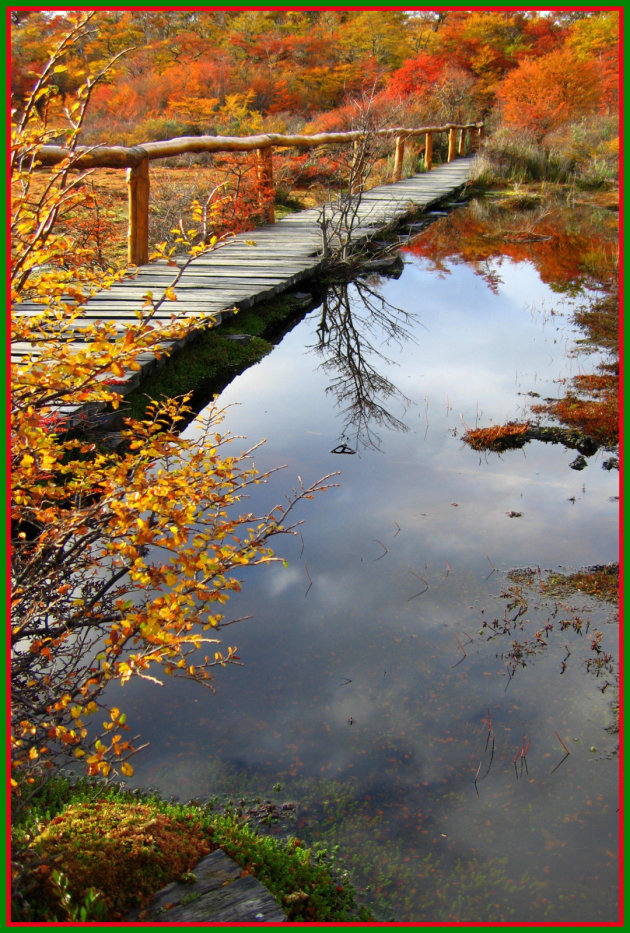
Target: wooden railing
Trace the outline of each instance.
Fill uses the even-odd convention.
[[[193,153],[256,151],[258,160],[258,182],[261,191],[274,191],[272,153],[274,148],[288,148],[309,149],[330,145],[354,143],[354,166],[356,170],[361,152],[360,141],[367,136],[395,137],[395,148],[392,182],[400,181],[406,141],[425,135],[424,166],[426,171],[431,170],[433,161],[433,138],[435,134],[448,133],[448,162],[477,148],[483,133],[483,122],[472,123],[412,128],[398,127],[376,130],[367,135],[364,131],[337,132],[302,135],[265,134],[256,136],[238,137],[205,136],[176,138],[163,141],[150,141],[134,147],[111,146],[81,147],[71,150],[56,146],[43,146],[37,151],[36,162],[47,167],[71,158],[73,168],[82,169],[109,167],[127,169],[129,223],[128,230],[128,262],[140,266],[148,261],[149,247],[148,223],[150,186],[149,179],[149,163],[155,160]],[[266,204],[266,221],[274,223],[273,200]],[[468,148],[466,140],[467,133],[469,137]]]

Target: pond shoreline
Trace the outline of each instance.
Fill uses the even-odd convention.
[[[444,863],[428,861],[429,865],[438,865],[438,870],[443,871],[448,859],[460,855],[456,846],[451,849],[451,839],[456,835],[451,826],[441,821],[450,819],[461,820],[465,827],[469,819],[474,827],[477,809],[483,812],[484,806],[489,820],[499,822],[501,809],[498,801],[496,805],[489,796],[490,782],[494,784],[492,791],[499,802],[502,794],[506,796],[508,808],[518,808],[518,802],[529,789],[525,780],[520,779],[531,776],[530,783],[539,782],[535,790],[543,792],[550,786],[552,773],[561,784],[572,788],[572,793],[580,793],[580,782],[570,783],[573,779],[572,769],[578,769],[578,763],[591,753],[595,754],[594,747],[600,743],[591,738],[602,723],[599,720],[593,724],[590,711],[578,709],[575,715],[564,711],[564,703],[558,702],[554,708],[553,715],[545,709],[545,722],[541,723],[532,713],[529,718],[519,712],[519,705],[527,706],[527,689],[519,691],[521,684],[517,682],[533,673],[534,655],[527,652],[538,652],[542,657],[543,649],[533,638],[534,632],[529,630],[532,637],[527,637],[527,630],[517,628],[527,622],[533,628],[535,625],[542,638],[549,639],[552,622],[558,630],[564,633],[559,644],[557,639],[552,657],[552,649],[545,656],[548,661],[551,655],[552,666],[547,668],[549,676],[555,676],[553,665],[565,662],[562,660],[562,638],[568,643],[566,661],[575,672],[587,653],[587,639],[583,637],[583,630],[578,628],[581,618],[590,619],[590,604],[586,599],[587,608],[580,607],[574,601],[569,600],[563,587],[575,582],[577,590],[586,597],[592,597],[599,602],[605,590],[609,604],[615,587],[618,585],[618,568],[616,574],[610,566],[605,568],[593,566],[599,555],[591,548],[587,559],[591,562],[584,564],[581,572],[570,574],[566,580],[559,579],[563,576],[556,569],[545,572],[543,569],[542,578],[545,584],[543,594],[551,600],[549,607],[541,609],[538,618],[533,614],[538,605],[541,594],[535,593],[531,598],[524,592],[524,587],[529,586],[530,577],[534,584],[540,579],[541,570],[530,570],[528,576],[518,577],[516,571],[505,571],[505,561],[500,573],[508,573],[509,585],[518,589],[513,595],[514,610],[519,613],[524,604],[527,608],[516,617],[515,639],[523,642],[521,655],[515,655],[513,659],[502,644],[495,657],[498,661],[493,662],[487,651],[484,651],[484,642],[475,635],[475,625],[490,617],[484,615],[487,602],[479,617],[479,601],[487,599],[483,588],[471,589],[469,594],[464,572],[468,569],[452,557],[454,533],[461,531],[462,535],[466,535],[470,515],[475,519],[474,505],[470,498],[466,498],[466,485],[460,485],[458,492],[451,492],[451,488],[459,488],[452,484],[460,482],[457,477],[464,474],[454,470],[449,475],[450,488],[441,490],[438,497],[429,490],[426,493],[423,486],[428,482],[430,453],[425,461],[422,460],[422,432],[414,428],[417,444],[412,450],[416,483],[412,488],[418,502],[414,499],[414,508],[405,505],[404,520],[403,513],[395,509],[400,508],[396,498],[398,474],[392,473],[393,479],[388,479],[388,510],[386,518],[376,516],[376,526],[366,525],[367,531],[360,526],[348,537],[348,551],[344,552],[344,543],[340,542],[341,549],[335,560],[340,567],[359,560],[357,548],[360,552],[361,569],[371,571],[366,577],[362,577],[363,585],[369,592],[370,581],[383,577],[383,587],[392,590],[395,588],[397,601],[391,604],[391,612],[395,615],[390,628],[387,643],[380,642],[383,623],[379,616],[378,626],[373,632],[367,625],[365,636],[381,646],[379,650],[384,655],[383,663],[376,659],[378,670],[370,672],[369,663],[362,676],[360,668],[356,672],[353,666],[356,664],[353,653],[345,653],[343,641],[339,650],[340,659],[335,659],[333,655],[329,665],[322,664],[332,684],[326,682],[326,694],[319,681],[327,678],[319,678],[317,683],[312,683],[306,678],[303,686],[306,695],[313,692],[313,704],[317,706],[317,713],[333,737],[337,737],[338,748],[331,739],[330,748],[335,748],[342,765],[330,772],[333,777],[337,775],[337,784],[330,782],[331,788],[318,794],[320,785],[315,782],[308,789],[304,786],[293,786],[288,779],[288,797],[299,801],[300,812],[296,822],[296,830],[309,839],[309,835],[315,839],[321,832],[324,838],[335,839],[336,834],[345,830],[343,806],[347,804],[348,812],[352,814],[353,807],[360,807],[359,814],[365,825],[377,840],[385,837],[379,835],[379,821],[391,821],[394,833],[403,813],[405,826],[398,826],[399,835],[406,832],[405,826],[417,827],[417,862],[411,863],[412,875],[408,875],[410,867],[392,857],[387,864],[386,878],[375,885],[375,895],[380,896],[380,886],[385,888],[386,895],[388,886],[396,891],[401,884],[407,889],[411,886],[407,882],[415,872],[418,877],[424,869],[422,857],[444,859]],[[215,773],[210,767],[207,774],[200,767],[193,777],[198,781],[198,787],[216,787],[219,790],[222,788],[221,780],[230,776],[230,763],[234,756],[229,750],[234,745],[239,749],[237,763],[234,766],[237,776],[240,768],[247,783],[258,779],[258,788],[267,787],[270,772],[264,770],[268,757],[278,769],[278,776],[283,778],[297,773],[299,777],[299,768],[311,765],[303,749],[307,748],[307,735],[302,727],[299,714],[292,714],[289,722],[283,712],[275,726],[284,746],[291,738],[295,742],[295,757],[265,754],[265,744],[261,736],[273,736],[274,723],[272,711],[269,724],[266,718],[263,729],[261,714],[250,710],[241,711],[240,716],[245,721],[243,736],[237,731],[233,737],[229,722],[226,727],[228,733],[228,751],[213,743],[212,754],[221,760],[221,754],[227,754],[228,768],[224,771],[217,765],[216,774],[219,778],[216,782],[212,779]],[[429,675],[428,692],[432,699],[439,696],[440,683],[447,684],[451,691],[459,688],[465,698],[465,710],[460,712],[454,705],[452,718],[443,724],[448,727],[445,733],[441,727],[433,728],[430,717],[429,728],[425,724],[426,704],[415,713],[415,718],[392,719],[390,723],[386,718],[393,715],[392,709],[406,708],[414,702],[414,690],[408,696],[397,689],[393,678],[401,675],[412,655],[419,670],[421,670],[424,656],[431,656],[431,671]],[[489,507],[482,511],[485,513],[477,516],[483,524],[494,510],[497,514],[518,517],[518,521],[507,521],[503,516],[493,525],[487,540],[492,541],[500,552],[505,533],[501,525],[510,525],[510,538],[525,534],[528,525],[534,528],[545,508],[541,508],[541,500],[536,497],[538,489],[548,483],[551,486],[549,470],[555,471],[561,465],[559,457],[540,460],[544,465],[541,472],[534,475],[541,478],[532,481],[532,498],[524,509],[513,492],[525,487],[522,484],[531,482],[530,475],[523,471],[515,470],[516,479],[513,491],[509,489],[504,502],[500,488],[498,501],[489,501]],[[518,852],[514,856],[515,863],[507,873],[500,861],[494,857],[494,848],[500,848],[500,840],[489,830],[489,844],[492,849],[492,858],[478,863],[475,849],[465,849],[466,837],[463,836],[462,851],[469,862],[469,874],[464,877],[455,876],[455,881],[445,884],[444,903],[439,908],[444,916],[453,895],[461,885],[466,892],[463,897],[470,897],[477,911],[479,901],[475,899],[482,896],[484,905],[489,906],[487,877],[494,877],[498,888],[505,886],[505,891],[513,890],[509,886],[518,883],[521,861],[525,861],[525,852],[521,860]],[[325,560],[318,568],[319,549],[311,547],[308,557],[314,587],[307,589],[308,601],[296,602],[297,611],[301,612],[311,622],[322,623],[318,616],[307,616],[312,603],[322,607],[323,619],[336,612],[336,606],[326,605],[326,587],[320,585],[329,578]],[[190,747],[180,737],[177,731],[173,737],[167,739],[164,752],[164,765],[175,774],[168,773],[166,787],[176,786],[178,770],[186,762],[185,771],[187,776],[194,762],[197,748]],[[559,527],[565,527],[564,522],[573,521],[572,529],[582,529],[584,514],[588,516],[592,513],[578,514],[578,510],[572,510],[575,504],[575,493],[578,491],[577,485],[571,486],[572,479],[577,482],[575,475],[568,480],[564,477],[557,487],[566,491],[554,494],[554,508],[557,508]],[[577,446],[583,443],[580,433],[569,428],[541,428],[536,436],[535,432],[528,440],[548,441],[561,445],[581,449]],[[455,453],[452,439],[444,442],[449,444],[448,449],[455,460],[456,469],[462,471],[476,469],[478,478],[497,474],[499,477],[504,464],[490,457],[483,461],[483,467],[487,468],[490,461],[490,468],[480,470],[472,461]],[[308,429],[306,433],[323,437],[315,449],[315,458],[324,455],[332,445],[325,431],[330,431],[330,426],[318,422],[319,410],[306,416],[306,423],[298,427],[303,434],[306,426]],[[367,788],[358,785],[356,789],[352,783],[353,771],[343,770],[344,759],[350,763],[348,767],[353,767],[356,758],[358,768],[367,747],[372,756],[378,779],[366,768]],[[431,406],[429,406],[429,383],[415,386],[416,397],[421,398],[423,391],[426,391],[426,433],[433,431],[436,420],[435,407],[440,404],[445,388],[440,383],[431,398]],[[428,552],[424,568],[417,562],[418,547],[427,549],[427,538],[436,537],[439,528],[445,527],[450,534],[449,551]],[[226,334],[225,343],[238,349],[256,351],[268,338],[255,333],[241,334],[236,330],[233,334]],[[352,457],[346,471],[350,477],[361,472],[368,476],[372,460],[362,451],[363,457]],[[604,678],[609,676],[605,665],[614,665],[614,659],[605,661],[609,645],[600,649],[597,640],[592,650],[592,665],[599,659],[602,663],[602,681],[597,686],[600,686]],[[278,435],[282,457],[285,456],[285,449],[282,445],[289,444],[286,438],[298,433],[285,411],[283,417],[286,421]],[[560,748],[549,743],[554,743],[553,730],[557,728],[562,743],[573,753],[561,770],[556,772],[561,763],[559,754],[556,760],[555,754]],[[373,735],[369,732],[369,721],[366,721],[372,705],[378,702],[379,715],[386,716],[381,728]],[[510,729],[517,733],[521,756],[519,774],[511,764],[514,749],[510,750]],[[487,680],[478,695],[472,689],[474,673],[482,670],[493,674],[492,684]],[[591,484],[601,492],[603,475],[600,470],[592,470],[579,478],[580,485],[586,475],[590,494]],[[430,891],[417,893],[414,903],[419,918],[421,909],[430,913]],[[461,587],[460,600],[440,607],[439,600],[441,594],[452,588]],[[352,836],[349,844],[347,838],[342,839],[346,851],[358,858],[362,855],[361,836],[358,830],[355,830],[359,842],[355,844]],[[279,640],[288,640],[291,645],[295,629],[308,628],[308,622],[279,629]],[[521,674],[515,680],[509,665],[514,660],[521,662],[526,658],[529,667],[528,675]],[[476,748],[478,736],[476,730],[482,715],[486,722],[488,731],[488,740],[486,741],[486,753],[482,742],[487,738],[484,732],[479,750]],[[445,439],[458,434],[452,431],[452,421],[448,422],[448,395],[446,396],[447,418],[437,429]],[[192,708],[194,720],[196,716],[201,730],[209,730],[207,714],[200,707]],[[405,553],[406,534],[414,531],[412,524],[416,524],[416,551]],[[526,757],[529,744],[524,738],[521,745],[521,733],[528,733],[535,728],[527,773],[525,771],[526,762],[522,760]],[[561,546],[557,559],[573,569],[580,566],[579,562],[565,559],[570,552]],[[249,772],[246,742],[250,742],[253,750],[251,757],[254,762],[260,759],[262,769],[259,774],[254,765]],[[420,646],[420,641],[411,641],[422,637],[423,620],[427,618],[427,644],[413,654],[414,644]],[[137,779],[142,783],[160,784],[160,759],[153,773],[154,780],[144,781],[140,771]],[[481,791],[480,802],[470,793],[475,772],[481,779],[478,786]],[[400,781],[400,795],[388,792],[392,789],[385,781],[384,775],[395,781]],[[347,620],[344,615],[344,624],[339,623],[334,635],[342,635],[347,624],[351,624],[353,616],[351,611]],[[279,611],[291,589],[281,590],[284,596],[273,603],[274,613]],[[513,788],[506,783],[506,777],[517,781],[520,798],[511,798]],[[401,548],[393,577],[389,566],[395,548]],[[404,811],[405,801],[409,799],[409,787],[416,789],[412,791],[414,806],[410,814]],[[553,904],[548,909],[543,900],[537,903],[538,916],[547,916],[547,909],[553,912]],[[587,819],[580,811],[577,802],[569,816],[577,821]],[[531,892],[524,897],[540,898],[540,882],[532,883]],[[274,407],[264,396],[254,396],[261,409]],[[288,458],[299,470],[304,468],[288,445]],[[291,365],[295,366],[296,349],[300,350],[301,344],[291,343],[288,349],[292,351]],[[480,574],[482,579],[489,567],[480,567],[478,561],[471,576]],[[292,710],[291,702],[296,703],[289,689],[289,702],[281,704],[280,710]],[[508,678],[505,685],[501,682],[502,664],[508,665]],[[492,562],[491,556],[499,563],[494,551],[488,550],[491,573],[497,569]],[[342,805],[339,787],[347,788],[348,800]],[[536,567],[536,557],[531,557],[531,551],[525,559],[530,563],[522,566]],[[427,348],[421,364],[427,365],[433,351]],[[541,551],[540,565],[552,567],[553,560],[545,559]],[[445,574],[440,574],[439,562],[448,557]],[[560,695],[566,689],[570,674],[565,675],[560,688]],[[484,759],[483,768],[478,768],[479,757],[475,758],[471,765],[472,756],[477,752]],[[407,451],[400,458],[403,467],[410,461],[410,454]],[[562,505],[562,496],[567,497],[573,493],[572,505]],[[606,632],[606,620],[602,623],[604,634],[610,639],[614,626],[609,626],[609,632]],[[404,911],[413,910],[398,902],[400,916],[407,916]],[[531,831],[523,825],[516,835],[520,846],[520,834]],[[387,462],[381,459],[378,464],[378,474],[385,469]],[[516,566],[515,553],[510,552],[509,566]],[[204,756],[203,733],[200,733],[200,755]],[[592,701],[592,707],[597,709],[600,720],[603,716],[601,703],[596,707]],[[248,437],[253,429],[248,423],[242,433]],[[386,288],[397,286],[394,277],[386,283]],[[511,617],[498,618],[504,628]],[[245,316],[240,318],[242,330],[250,330],[242,324],[248,320]],[[261,684],[258,684],[254,675],[255,688],[261,696]],[[302,319],[301,308],[295,317],[296,324]],[[307,722],[315,714],[305,709]],[[446,782],[449,798],[439,784]],[[327,655],[314,652],[314,656],[325,660]],[[432,805],[428,802],[433,794],[438,802]],[[475,540],[479,541],[479,526],[475,528]],[[312,335],[305,341],[307,349],[313,340]],[[405,577],[408,566],[414,579]],[[328,759],[324,749],[322,762],[325,766]],[[490,414],[504,414],[500,407]],[[561,612],[558,622],[552,610]],[[299,579],[300,560],[295,561]],[[357,876],[365,884],[365,878],[360,871]],[[164,725],[164,735],[168,736],[168,723]],[[252,650],[249,644],[247,651],[251,651],[256,660],[256,650]],[[262,667],[270,662],[263,655]],[[490,689],[499,680],[499,690]],[[230,691],[227,691],[227,706],[230,706]],[[472,294],[469,277],[467,295]],[[492,733],[492,755],[490,756],[490,734]],[[493,767],[487,783],[482,782]],[[436,643],[441,648],[434,658]],[[278,315],[278,326],[283,327],[280,314]],[[454,723],[461,717],[461,729]],[[240,384],[239,391],[246,389],[246,383]],[[353,793],[365,795],[354,800]],[[395,454],[398,449],[392,442],[392,452]],[[420,484],[416,481],[419,473],[423,477]],[[536,538],[541,545],[546,536]],[[389,607],[381,615],[388,618]],[[494,730],[497,736],[497,753],[495,747]],[[533,446],[548,448],[548,443]],[[610,781],[610,774],[606,772],[603,777]],[[241,433],[241,424],[236,422],[237,430]],[[247,732],[249,717],[251,717],[251,728]],[[597,676],[597,668],[594,666],[590,669]],[[613,848],[612,833],[608,844]],[[300,371],[298,381],[300,385],[303,375]],[[501,718],[506,728],[501,732]],[[524,384],[526,389],[532,388],[531,383]],[[370,535],[375,543],[369,547]],[[454,624],[455,610],[459,621]],[[273,695],[271,706],[278,701]],[[517,454],[513,460],[520,460],[522,456]],[[319,321],[311,322],[311,330]],[[437,715],[429,709],[429,717]],[[292,577],[295,590],[295,569]],[[361,745],[363,736],[368,745]],[[581,697],[571,701],[579,704]],[[267,373],[267,385],[272,381]],[[466,679],[470,678],[470,686],[466,686]],[[254,430],[258,430],[258,422],[254,424]],[[309,468],[316,465],[309,460]],[[545,756],[553,756],[548,763]],[[583,909],[576,902],[575,909]],[[421,368],[416,363],[414,372]],[[255,649],[261,648],[254,640]],[[427,729],[416,736],[416,731]],[[239,787],[239,781],[234,782],[234,787]],[[573,651],[573,660],[567,661]],[[252,381],[255,381],[256,374],[252,373]],[[417,462],[423,465],[418,471]],[[485,551],[481,552],[481,560],[484,558]],[[462,319],[462,329],[467,319]],[[513,397],[511,388],[507,395]],[[544,831],[551,832],[545,824]],[[373,598],[381,598],[376,592]],[[402,646],[401,648],[395,648],[399,642]],[[217,726],[219,739],[221,729]],[[255,876],[257,868],[251,869]],[[463,655],[458,654],[458,645]],[[238,319],[234,322],[234,327],[239,323]],[[351,483],[347,484],[351,494]],[[474,550],[479,551],[478,542]],[[540,661],[544,669],[544,658]],[[549,702],[545,695],[545,706]],[[293,760],[297,761],[297,772]],[[473,417],[474,417],[474,396],[473,396]],[[531,373],[536,365],[531,365]],[[224,709],[229,721],[229,713]],[[441,772],[439,764],[443,760]],[[530,379],[529,371],[525,378]],[[498,597],[494,592],[491,598]],[[284,332],[290,333],[291,327]],[[446,386],[448,392],[452,386]],[[460,611],[464,613],[460,620]],[[453,801],[447,805],[444,801]],[[574,635],[579,637],[569,640]],[[311,630],[317,626],[310,625]],[[555,844],[554,836],[550,837]],[[470,779],[467,781],[468,770]],[[601,465],[608,469],[605,463]],[[322,693],[325,699],[320,699]]]

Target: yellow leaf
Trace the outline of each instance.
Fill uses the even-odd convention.
[[[121,765],[121,770],[124,775],[128,777],[133,776],[134,770],[132,766],[126,762]]]

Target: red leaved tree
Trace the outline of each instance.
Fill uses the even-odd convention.
[[[600,101],[600,81],[597,69],[591,61],[581,59],[570,49],[560,49],[539,58],[523,60],[520,64],[502,83],[498,91],[498,97],[502,107],[503,118],[505,122],[530,131],[541,141],[548,132],[597,109]]]

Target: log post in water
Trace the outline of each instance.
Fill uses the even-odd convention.
[[[401,180],[405,146],[405,137],[401,136],[397,136],[396,139],[395,158],[394,163],[393,176],[392,181],[395,183]]]
[[[432,167],[433,153],[433,132],[427,132],[425,138],[425,150],[424,161],[425,171],[430,171]]]
[[[266,222],[270,224],[275,223],[275,213],[274,208],[275,192],[273,174],[272,146],[257,149],[257,165],[259,200]]]
[[[365,147],[362,137],[354,138],[353,147],[353,155],[350,173],[349,186],[349,195],[360,194],[363,190],[365,180],[363,176],[365,167]]]
[[[141,265],[148,262],[149,237],[148,228],[149,206],[149,159],[146,155],[139,164],[127,169],[128,199],[128,263],[136,265]]]
[[[459,141],[458,154],[460,157],[464,157],[466,153],[466,128],[462,127],[460,131],[460,137]]]
[[[450,164],[455,158],[456,154],[456,149],[457,129],[455,126],[451,126],[449,130],[448,143],[448,155],[447,160]]]

